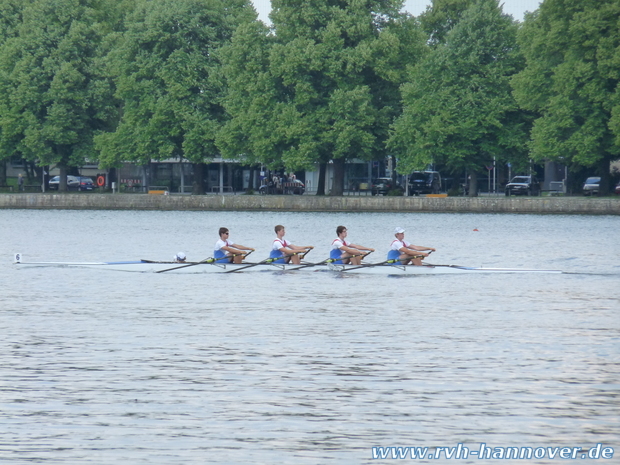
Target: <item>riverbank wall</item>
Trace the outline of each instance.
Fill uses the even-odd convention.
[[[340,197],[276,195],[265,196],[253,195],[157,195],[135,194],[57,193],[17,193],[0,195],[0,209],[74,209],[97,210],[183,210],[206,211],[289,211],[312,212],[435,212],[490,213],[569,214],[620,215],[620,198],[550,197],[422,197],[344,196]]]

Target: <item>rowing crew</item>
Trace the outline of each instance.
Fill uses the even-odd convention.
[[[346,226],[338,226],[336,230],[337,238],[333,240],[329,262],[336,264],[342,264],[361,265],[363,259],[376,249],[348,242],[346,238],[348,233]],[[393,264],[403,264],[422,265],[422,260],[435,250],[435,248],[412,245],[404,239],[405,229],[397,227],[394,232],[395,238],[392,242],[386,259]],[[273,242],[269,258],[269,263],[282,264],[290,263],[299,265],[303,257],[315,247],[311,246],[297,246],[284,239],[286,231],[284,226],[278,224],[275,228],[276,237]],[[235,243],[230,240],[230,233],[228,229],[222,227],[219,231],[220,239],[216,242],[213,256],[216,263],[240,263],[256,249]],[[185,262],[186,258],[184,253],[180,252],[175,257],[175,262]]]

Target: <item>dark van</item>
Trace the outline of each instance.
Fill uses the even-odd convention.
[[[437,194],[441,192],[442,188],[442,182],[440,174],[436,171],[414,171],[409,177],[409,195],[432,194]]]

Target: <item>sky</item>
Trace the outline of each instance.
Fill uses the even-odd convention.
[[[510,14],[517,20],[522,21],[526,11],[532,12],[539,8],[540,0],[504,0],[503,5],[503,9],[504,13]],[[406,0],[404,10],[413,15],[416,16],[425,11],[426,7],[431,4],[431,0]],[[260,20],[269,23],[268,15],[271,9],[270,0],[252,0],[254,6],[257,11]]]

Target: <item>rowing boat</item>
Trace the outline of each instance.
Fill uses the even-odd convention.
[[[409,265],[405,266],[397,265],[343,265],[325,264],[315,265],[302,263],[301,265],[287,264],[259,263],[223,264],[219,263],[189,262],[180,263],[174,262],[145,260],[127,261],[93,262],[25,262],[20,254],[16,254],[14,264],[21,268],[32,267],[91,268],[117,271],[155,273],[165,271],[169,273],[220,273],[229,272],[280,271],[299,271],[307,272],[326,271],[334,273],[347,274],[414,275],[468,273],[563,273],[557,270],[545,270],[531,269],[471,267],[455,265],[431,265],[417,266]]]

